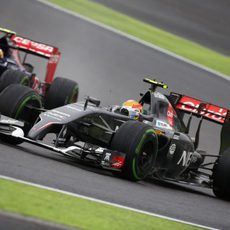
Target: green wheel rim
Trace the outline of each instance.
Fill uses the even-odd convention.
[[[78,86],[77,85],[73,88],[71,96],[68,98],[67,103],[68,104],[76,102],[78,95]]]
[[[29,97],[24,100],[21,104],[17,110],[15,115],[15,119],[18,119],[19,116],[26,104],[31,100],[33,101],[33,100],[35,101],[36,99],[39,103],[40,109],[42,106],[41,102],[42,101],[38,100],[38,97],[34,95],[33,95]]]
[[[138,180],[143,179],[141,178],[137,175],[136,166],[136,157],[139,153],[140,154],[141,149],[143,146],[144,141],[146,137],[149,133],[154,134],[155,134],[155,131],[153,129],[149,129],[149,131],[148,129],[142,137],[136,149],[135,150],[135,156],[132,162],[132,172],[135,179]]]

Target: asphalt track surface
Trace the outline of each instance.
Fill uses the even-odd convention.
[[[229,25],[230,21],[230,16],[229,12],[230,8],[230,0],[172,0],[125,0],[92,0],[97,2],[138,19],[167,31],[201,44],[224,54],[230,56],[230,44],[229,40],[230,36],[230,29]]]
[[[58,75],[63,75],[78,81],[80,86],[80,100],[86,95],[102,98],[102,104],[118,104],[129,98],[135,98],[148,87],[142,80],[143,76],[152,75],[158,79],[167,82],[172,90],[200,98],[229,108],[229,82],[221,78],[137,43],[67,14],[60,12],[35,1],[24,0],[18,1],[9,0],[5,2],[1,0],[0,19],[2,27],[8,27],[32,38],[56,45],[62,50],[62,58],[58,70]],[[215,198],[210,190],[178,185],[170,185],[163,183],[156,183],[144,181],[134,183],[113,177],[109,172],[71,162],[46,150],[26,144],[16,147],[0,143],[0,174],[88,196],[167,216],[222,229],[229,229],[230,223],[230,215],[229,202],[222,201]],[[216,126],[204,123],[201,148],[206,149],[215,155],[218,151],[219,136],[215,134]],[[42,67],[38,65],[37,71],[39,75]]]

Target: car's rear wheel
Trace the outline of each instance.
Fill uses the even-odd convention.
[[[59,77],[55,78],[48,90],[45,97],[45,102],[44,104],[46,109],[51,109],[55,108],[68,104],[76,102],[78,98],[79,88],[78,89],[78,84],[74,81],[67,79]]]
[[[0,112],[4,115],[25,122],[24,132],[27,133],[34,123],[37,118],[39,114],[39,111],[32,108],[36,108],[40,109],[42,106],[41,99],[39,95],[34,91],[30,88],[22,85],[15,84],[11,84],[0,93]],[[18,144],[22,143],[22,140],[10,136],[2,135],[1,134],[1,139],[9,143],[14,144]]]
[[[29,77],[27,76],[22,72],[18,70],[7,69],[1,76],[0,81],[0,92],[5,89],[5,88],[11,84],[19,84],[27,86],[29,86]]]
[[[230,200],[230,148],[228,148],[228,149],[224,151],[223,155],[221,155],[214,166],[213,171],[213,191],[215,195],[219,198],[227,200]]]
[[[147,177],[151,173],[155,163],[158,143],[157,142],[157,137],[152,127],[143,123],[136,121],[128,121],[121,126],[115,134],[112,140],[111,145],[111,149],[122,152],[126,154],[125,163],[123,167],[122,172],[118,174],[124,178],[128,179],[132,181],[138,181],[143,179]]]

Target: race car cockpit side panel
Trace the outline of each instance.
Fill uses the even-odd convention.
[[[85,109],[84,103],[78,102],[80,103],[75,103],[66,105],[52,110],[49,110],[40,114],[39,119],[35,125],[31,129],[28,134],[28,137],[32,139],[42,139],[47,133],[51,132],[55,133],[59,131],[62,125],[69,125],[72,129],[77,128],[77,123],[79,128],[80,123],[86,127],[92,125],[104,128],[105,131],[111,132],[115,130],[117,125],[119,127],[123,122],[131,119],[127,116],[110,112],[94,106],[89,106]],[[103,123],[101,125],[98,120],[99,120]]]

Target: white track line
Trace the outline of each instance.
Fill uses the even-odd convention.
[[[0,179],[3,179],[12,181],[16,182],[21,183],[39,188],[44,189],[51,191],[56,192],[74,197],[80,198],[91,201],[116,207],[143,214],[155,217],[161,218],[172,221],[177,222],[184,224],[192,225],[193,226],[211,230],[217,230],[217,229],[206,226],[193,223],[192,222],[184,221],[177,219],[161,215],[133,208],[118,204],[110,202],[105,201],[98,199],[82,195],[73,193],[58,189],[42,185],[30,182],[25,181],[18,179],[6,176],[0,175]]]
[[[108,30],[117,34],[124,37],[148,47],[153,49],[184,62],[194,66],[205,71],[218,76],[226,80],[230,81],[230,76],[228,76],[219,72],[209,68],[197,63],[190,60],[174,53],[167,50],[159,47],[136,37],[120,31],[104,24],[96,21],[92,19],[88,18],[77,13],[63,8],[55,4],[49,2],[45,0],[36,0],[39,2],[49,6],[55,9],[66,13],[76,17],[93,24],[102,28]]]

